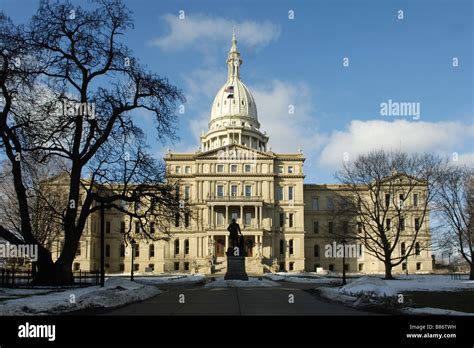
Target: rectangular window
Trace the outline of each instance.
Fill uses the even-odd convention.
[[[390,205],[390,194],[385,194],[385,206],[388,208]]]
[[[119,271],[123,272],[125,269],[125,265],[122,263],[123,264],[119,264]]]
[[[175,271],[179,271],[179,265],[180,267],[179,262],[174,262],[174,269]]]
[[[334,264],[330,264],[329,267],[329,271],[334,271]]]
[[[184,269],[185,271],[189,271],[189,262],[185,262],[184,265]]]
[[[278,172],[279,174],[283,174],[284,172],[284,166],[283,165],[279,165],[278,168]]]
[[[358,265],[359,272],[362,272],[364,269],[364,263],[363,265],[362,263]]]
[[[231,168],[231,172],[234,173],[236,173],[238,168],[239,167],[235,164],[232,164],[230,168]]]
[[[139,264],[134,264],[134,271],[138,272],[139,270]]]
[[[283,255],[284,253],[284,240],[282,240],[284,239],[280,240],[279,245],[279,251],[280,255]]]
[[[140,223],[141,222],[137,221],[135,223],[135,233],[138,233],[136,234],[140,233]]]
[[[283,200],[283,187],[279,186],[277,188],[277,200]]]
[[[179,227],[180,221],[180,215],[179,213],[175,213],[175,227]]]
[[[292,255],[293,255],[294,251],[294,242],[295,241],[291,240],[289,242],[289,254]]]
[[[80,256],[81,254],[81,246],[79,243],[76,251],[76,256]]]
[[[104,232],[109,233],[111,232],[111,223],[110,221],[106,221],[106,225],[105,227],[106,231]]]
[[[391,219],[386,219],[386,229],[389,230],[391,229]]]
[[[418,194],[414,194],[413,197],[413,205],[414,207],[418,207]]]
[[[190,174],[191,172],[191,167],[189,166],[185,166],[185,174]]]
[[[154,245],[150,245],[149,248],[149,258],[153,258],[155,255],[155,250]]]
[[[224,165],[220,164],[218,164],[217,167],[217,172],[220,173],[224,172]]]
[[[422,269],[422,265],[419,261],[416,265],[416,270],[418,271]]]
[[[292,166],[288,166],[288,173],[290,174],[294,173],[294,167]]]
[[[189,255],[190,247],[189,240],[185,240],[185,254],[188,255]]]
[[[188,228],[189,226],[189,212],[185,212],[184,216],[184,220],[185,228]]]
[[[189,200],[190,198],[190,191],[191,187],[189,186],[185,186],[184,189],[184,199]]]
[[[332,234],[333,232],[334,234],[334,223],[333,221],[329,221],[328,224],[328,233]]]
[[[358,233],[362,233],[363,231],[363,227],[362,229],[363,225],[362,227],[362,222],[357,222],[357,225]]]
[[[139,257],[140,253],[140,248],[138,243],[136,243],[134,248],[135,250],[135,257]]]
[[[319,210],[319,199],[317,197],[313,197],[312,200],[312,209],[315,210]]]
[[[405,229],[405,220],[404,218],[400,218],[400,231],[404,231]]]
[[[175,168],[175,172],[178,174],[182,173],[181,172],[181,166],[176,166]]]
[[[245,164],[244,167],[244,172],[249,173],[251,172],[252,168],[251,164]]]
[[[232,185],[231,188],[231,196],[236,197],[238,194],[238,186],[236,185]]]
[[[289,227],[293,227],[294,221],[294,215],[293,213],[289,213]]]
[[[419,218],[415,218],[415,231],[418,231],[420,228],[420,222]]]
[[[313,221],[313,232],[315,233],[319,233],[319,221]]]
[[[224,195],[224,186],[222,185],[217,185],[216,189],[217,193],[218,198],[219,197],[223,197]]]
[[[288,200],[290,200],[290,201],[294,199],[294,187],[290,186],[288,188]]]
[[[231,219],[235,219],[237,221],[239,217],[238,215],[240,215],[236,212],[232,212],[231,215]]]
[[[148,267],[152,273],[153,271],[154,273],[155,267],[154,269],[154,264],[149,264]]]
[[[120,233],[121,232],[123,235],[125,232],[125,221],[121,221]]]
[[[247,197],[251,197],[252,195],[252,185],[245,185],[245,196]]]
[[[150,234],[152,234],[152,236],[155,232],[155,222],[150,222]]]
[[[284,225],[285,217],[284,213],[280,213],[280,217],[279,219],[280,223],[280,227],[283,227]]]
[[[403,208],[404,204],[404,196],[405,195],[401,194],[399,196],[399,208]]]
[[[327,209],[331,209],[330,210],[334,209],[334,202],[333,197],[328,197],[327,200]]]
[[[249,212],[247,212],[243,215],[245,215],[245,225],[250,225],[251,223],[252,214]]]
[[[219,211],[218,213],[217,211],[217,225],[224,225],[224,213]]]
[[[294,262],[290,262],[289,265],[289,271],[293,271],[294,269]]]
[[[407,267],[407,264],[406,263],[402,263],[402,270],[405,271],[406,271]]]

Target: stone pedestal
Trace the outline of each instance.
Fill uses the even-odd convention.
[[[227,271],[224,278],[226,280],[248,280],[248,276],[245,270],[245,257],[243,256],[227,256]]]

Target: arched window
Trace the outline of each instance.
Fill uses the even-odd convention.
[[[420,255],[420,244],[417,242],[415,245],[415,255]]]
[[[314,257],[319,258],[320,254],[320,248],[318,244],[315,244],[314,247]]]
[[[179,248],[179,240],[177,240],[179,239],[175,240],[174,245],[175,255],[178,255],[180,251]]]
[[[155,248],[153,244],[152,244],[150,245],[149,246],[149,257],[151,258],[155,256]]]

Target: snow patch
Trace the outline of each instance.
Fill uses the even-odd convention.
[[[340,288],[339,291],[344,294],[349,295],[355,296],[366,295],[373,297],[394,296],[398,293],[392,288],[383,280],[379,278],[371,277],[362,277]]]
[[[246,281],[242,280],[227,280],[220,278],[212,282],[205,285],[205,287],[210,288],[233,288],[256,287],[276,287],[281,285],[271,280],[264,279],[260,280],[256,278],[250,278]]]

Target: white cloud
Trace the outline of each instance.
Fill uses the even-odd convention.
[[[405,120],[398,120],[391,122],[376,120],[370,120],[366,121],[353,120],[345,131],[334,131],[331,135],[320,156],[320,165],[335,167],[341,164],[345,152],[349,154],[349,159],[354,158],[363,153],[379,149],[390,150],[399,150],[410,153],[419,152],[432,152],[450,156],[453,152],[459,152],[459,162],[472,160],[472,155],[463,154],[464,147],[470,144],[472,149],[472,140],[474,136],[474,126],[462,124],[461,122],[412,122]]]
[[[184,19],[179,19],[178,15],[172,14],[167,14],[162,16],[169,26],[169,31],[167,35],[160,37],[154,39],[151,43],[165,50],[177,50],[192,46],[208,45],[212,41],[229,41],[231,37],[233,28],[235,25],[238,41],[250,47],[263,46],[275,40],[279,37],[281,31],[278,26],[268,21],[256,22],[258,21],[246,21],[240,22],[219,17],[213,17],[200,14],[186,14]]]

